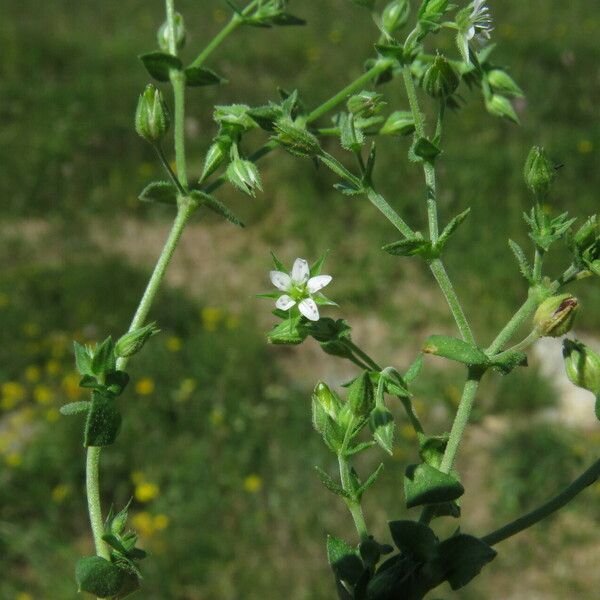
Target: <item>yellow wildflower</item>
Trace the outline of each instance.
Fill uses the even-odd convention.
[[[136,383],[135,387],[135,391],[140,395],[149,395],[153,393],[155,388],[155,384],[152,378],[142,378]]]
[[[0,390],[4,398],[10,398],[16,402],[14,403],[21,401],[24,397],[25,393],[25,389],[20,383],[12,381],[3,383],[0,387]]]
[[[169,526],[170,520],[168,516],[164,514],[159,514],[154,517],[153,522],[154,528],[158,531],[164,530]]]
[[[43,405],[47,405],[51,403],[54,397],[54,393],[52,389],[45,385],[40,384],[35,386],[33,393],[34,399],[38,404]]]
[[[59,373],[61,369],[61,365],[60,364],[57,360],[53,359],[50,359],[46,364],[46,372],[51,376],[55,376]]]
[[[5,461],[6,465],[10,468],[15,468],[21,465],[23,460],[21,454],[17,452],[10,452],[5,457]]]
[[[262,487],[262,481],[261,477],[255,474],[251,474],[245,478],[243,484],[244,490],[250,493],[255,493],[259,491]]]
[[[201,317],[203,324],[204,328],[208,331],[215,331],[222,317],[222,310],[217,307],[204,307],[201,311]]]
[[[67,484],[62,483],[57,485],[52,489],[51,494],[52,500],[56,503],[61,503],[69,494],[72,488]]]
[[[8,411],[15,407],[17,403],[17,402],[14,397],[7,396],[3,396],[0,400],[0,409],[5,410],[3,411]]]
[[[40,377],[40,368],[34,365],[31,365],[25,368],[25,379],[32,383],[39,381]]]
[[[16,595],[15,600],[34,600],[32,595],[26,592],[20,592]]]
[[[177,390],[174,395],[176,401],[181,402],[187,401],[195,391],[197,386],[197,381],[193,378],[184,378],[181,382]]]
[[[594,149],[594,145],[591,141],[587,139],[583,139],[578,142],[577,148],[579,153],[582,154],[588,154],[592,153]]]
[[[152,500],[158,496],[160,491],[159,486],[153,483],[149,482],[142,481],[136,485],[135,492],[135,497],[138,501],[143,503],[148,502]]]
[[[169,351],[174,352],[179,352],[181,349],[183,344],[182,344],[182,339],[176,336],[170,336],[166,341],[166,346]]]
[[[134,515],[131,520],[133,526],[136,531],[143,536],[147,537],[151,536],[154,532],[154,522],[151,514],[147,512],[143,511]]]

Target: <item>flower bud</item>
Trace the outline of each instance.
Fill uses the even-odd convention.
[[[407,23],[410,12],[410,3],[406,0],[392,0],[385,8],[381,16],[382,25],[385,32],[390,35]]]
[[[493,94],[485,98],[485,105],[488,112],[494,116],[505,118],[518,124],[519,120],[517,115],[511,103],[506,97],[499,94]]]
[[[314,393],[314,397],[326,414],[336,421],[338,413],[341,404],[339,399],[324,382],[319,382],[315,388]]]
[[[368,372],[366,370],[363,374],[353,381],[348,390],[348,405],[353,415],[360,418],[368,417],[374,406],[374,395],[373,386]]]
[[[376,92],[363,91],[358,94],[351,96],[347,102],[347,108],[354,116],[367,118],[371,117],[381,111],[381,109],[385,106],[385,102],[382,101],[383,95]]]
[[[435,98],[445,98],[451,96],[456,90],[460,82],[460,77],[456,71],[445,57],[438,55],[429,67],[426,72],[423,79],[423,87],[426,93]]]
[[[594,244],[598,238],[599,234],[596,214],[586,220],[586,221],[580,228],[573,237],[574,246],[580,251],[584,251]]]
[[[278,133],[277,139],[292,155],[303,157],[308,157],[315,156],[321,153],[321,147],[317,138],[304,127],[299,126],[289,118],[283,118],[276,122],[275,128]]]
[[[571,382],[577,386],[593,392],[595,394],[600,394],[600,355],[584,344],[573,340],[565,339],[563,345],[563,355],[567,374]]]
[[[415,123],[413,115],[410,111],[396,111],[389,115],[389,116],[379,131],[379,135],[408,135],[414,132],[415,128]]]
[[[391,455],[393,452],[393,448],[395,425],[392,413],[385,407],[376,406],[371,413],[369,419],[369,425],[375,440],[379,445],[383,449]]]
[[[149,83],[141,95],[138,102],[135,118],[135,128],[137,133],[147,141],[153,144],[159,143],[170,127],[170,116],[167,107],[163,100],[161,92],[153,85]]]
[[[437,22],[448,9],[449,0],[424,0],[419,10],[418,17],[420,21]]]
[[[201,183],[208,177],[222,164],[229,154],[232,142],[228,135],[217,136],[209,148],[205,157],[202,174],[198,182]]]
[[[525,163],[524,170],[524,175],[525,183],[534,194],[538,196],[545,196],[549,191],[552,183],[556,175],[556,171],[553,165],[548,158],[543,148],[535,145],[530,151]]]
[[[496,90],[502,93],[518,97],[522,97],[524,96],[523,92],[516,82],[502,69],[493,69],[487,73],[487,78],[490,85]]]
[[[253,162],[236,157],[232,160],[228,166],[226,172],[227,179],[236,187],[249,195],[255,196],[255,189],[262,191],[262,185],[259,173],[257,168]]]
[[[572,327],[577,312],[579,307],[579,302],[575,297],[569,294],[563,294],[548,298],[540,304],[534,316],[534,324],[536,328],[542,336],[553,337],[559,337],[566,334]]]
[[[175,13],[174,17],[175,33],[175,44],[177,49],[181,49],[185,45],[186,33],[184,21],[182,15],[179,13]],[[170,52],[170,29],[168,21],[165,21],[160,27],[157,32],[157,39],[159,47],[166,52]]]
[[[150,338],[161,331],[156,327],[156,323],[153,322],[143,327],[135,329],[125,334],[116,342],[115,349],[115,355],[122,358],[129,357],[139,352]]]

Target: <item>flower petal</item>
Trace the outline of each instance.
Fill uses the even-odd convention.
[[[283,310],[288,310],[293,307],[296,303],[296,301],[292,299],[289,295],[285,294],[277,298],[276,304],[276,308]]]
[[[279,271],[270,271],[270,277],[271,281],[274,286],[283,291],[289,291],[292,282],[290,276],[286,273]]]
[[[312,321],[318,321],[320,317],[317,305],[312,298],[306,298],[299,303],[298,307],[303,316]]]
[[[308,280],[307,285],[308,292],[312,294],[320,290],[328,285],[332,281],[332,276],[328,275],[320,275],[311,278]]]
[[[294,263],[291,276],[293,282],[298,284],[306,282],[310,275],[310,271],[309,266],[306,260],[301,258],[297,258]]]

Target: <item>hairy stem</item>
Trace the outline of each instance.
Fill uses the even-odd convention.
[[[347,505],[353,519],[356,529],[361,541],[364,541],[368,539],[368,532],[361,505],[358,501],[350,499],[345,499]],[[342,451],[338,455],[338,460],[341,483],[342,483],[342,488],[351,495],[353,494],[350,478],[350,466],[348,460],[344,457]]]
[[[101,449],[100,447],[89,447],[87,450],[86,465],[86,487],[89,517],[96,551],[97,555],[107,560],[110,560],[110,554],[108,546],[102,539],[104,532],[104,526],[101,506],[99,484],[99,464]]]
[[[177,172],[177,177],[186,191],[188,186],[185,144],[185,75],[179,71],[171,70],[170,77],[173,89],[175,106],[174,134],[175,156]]]
[[[596,482],[600,477],[600,459],[590,467],[578,478],[557,495],[544,504],[532,511],[508,524],[483,537],[482,540],[490,545],[494,545],[534,525],[548,517],[571,501],[582,491]]]

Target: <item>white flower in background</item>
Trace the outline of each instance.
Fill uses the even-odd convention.
[[[270,278],[275,287],[284,292],[276,301],[276,308],[283,310],[288,310],[297,305],[301,314],[311,321],[318,321],[320,317],[318,308],[313,296],[330,283],[333,278],[329,275],[319,275],[311,277],[308,263],[305,259],[297,258],[294,263],[291,274],[280,271],[270,271]]]
[[[460,51],[465,62],[470,63],[469,52],[469,42],[475,39],[483,45],[486,41],[490,39],[493,28],[493,23],[489,8],[484,0],[474,0],[471,4],[457,14],[456,21],[459,31],[457,38],[457,44]]]

